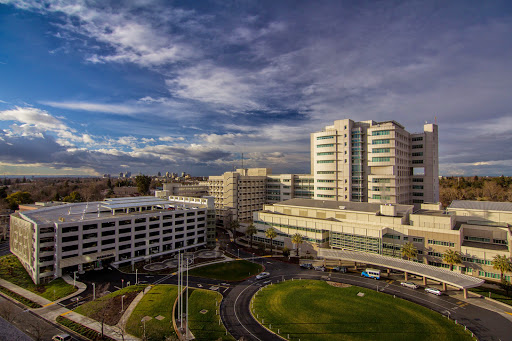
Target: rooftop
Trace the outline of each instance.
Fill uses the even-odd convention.
[[[381,203],[354,202],[346,201],[336,201],[324,200],[306,199],[296,198],[273,204],[275,206],[295,206],[311,208],[320,208],[337,210],[344,211],[351,211],[372,213],[376,213],[380,212]],[[414,205],[409,205],[393,204],[396,208],[397,215],[401,216],[412,209]]]
[[[450,214],[450,213],[445,211],[435,210],[420,209],[416,211],[415,210],[414,214],[418,214],[436,216],[449,216]]]
[[[47,224],[94,220],[103,219],[115,216],[117,217],[123,215],[125,216],[143,214],[158,210],[168,210],[197,208],[199,204],[194,204],[171,201],[154,197],[128,197],[126,198],[120,198],[106,199],[103,201],[69,204],[51,207],[45,207],[30,211],[19,212],[20,216],[27,218],[39,224]],[[145,210],[141,211],[136,208],[145,207]],[[124,209],[123,213],[118,211]]]
[[[501,211],[505,211],[512,212],[512,202],[500,202],[482,201],[460,200],[454,200],[448,208],[449,209],[471,209],[478,210]]]

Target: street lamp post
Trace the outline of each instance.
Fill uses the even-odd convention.
[[[74,271],[73,274],[74,274],[73,287],[76,287],[76,273],[79,271]]]
[[[122,290],[124,287],[124,279],[122,279]]]
[[[122,307],[121,312],[125,311],[124,310],[124,299],[126,295],[122,295],[121,298],[122,303]]]
[[[95,283],[92,283],[93,287],[93,300],[95,300]]]
[[[136,278],[135,285],[139,284],[138,283],[138,269],[135,270],[136,274]]]

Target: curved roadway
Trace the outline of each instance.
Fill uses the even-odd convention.
[[[465,325],[481,340],[511,340],[512,322],[499,313],[485,309],[450,296],[446,294],[439,296],[426,293],[422,287],[416,290],[402,287],[397,280],[383,278],[378,281],[372,279],[362,278],[358,273],[350,273],[344,274],[305,270],[295,265],[264,258],[258,260],[265,265],[267,271],[271,273],[271,277],[258,281],[253,277],[233,287],[225,293],[221,308],[222,319],[229,332],[238,340],[242,337],[249,340],[283,340],[260,325],[252,316],[249,309],[249,304],[252,297],[264,283],[270,280],[274,282],[295,278],[323,280],[350,284],[376,290],[389,294],[395,295],[434,310],[446,316],[447,315]],[[240,251],[240,256],[250,260],[251,255]]]

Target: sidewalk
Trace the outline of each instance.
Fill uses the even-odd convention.
[[[56,321],[58,316],[64,316],[69,319],[88,327],[100,333],[101,331],[101,323],[90,318],[74,312],[60,305],[59,302],[68,299],[81,293],[86,289],[86,284],[76,281],[76,285],[79,290],[72,294],[53,302],[3,279],[0,279],[0,285],[16,293],[41,305],[41,308],[29,309],[34,313],[40,316],[46,320],[50,321],[59,325]],[[140,339],[127,333],[122,331],[118,326],[111,326],[104,324],[104,334],[116,340],[123,340],[123,336],[120,334],[124,334],[124,341],[139,341]],[[67,282],[73,285],[73,280],[69,277],[63,279]]]

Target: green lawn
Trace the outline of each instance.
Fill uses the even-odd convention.
[[[148,316],[153,318],[145,323],[146,329],[146,335],[149,341],[164,340],[167,336],[177,337],[174,331],[172,323],[172,309],[178,293],[177,287],[173,285],[157,285],[147,292],[132,313],[127,323],[126,328],[127,332],[142,339],[143,335],[143,324],[141,321],[143,317]],[[158,320],[154,318],[160,315],[165,316],[164,320]]]
[[[35,285],[27,272],[15,255],[8,255],[6,256],[0,257],[0,278],[10,282],[52,301],[66,296],[76,291],[76,290],[72,285],[68,284],[60,278],[54,280],[47,284]]]
[[[122,315],[121,308],[126,309],[138,293],[144,289],[147,285],[132,285],[116,291],[95,300],[86,303],[73,310],[78,313],[92,318],[99,321],[103,320],[106,324],[113,325],[117,324]],[[121,296],[125,295],[121,304]]]
[[[216,310],[220,305],[222,299],[222,295],[216,292],[199,289],[194,289],[189,295],[189,327],[196,340],[217,340],[220,338],[223,340],[235,340],[229,333],[226,337],[226,331],[222,323],[219,325],[220,316],[216,314]],[[203,310],[207,310],[204,314],[200,312]]]
[[[270,323],[273,331],[279,331],[281,336],[287,338],[289,333],[291,340],[372,340],[471,340],[470,335],[465,332],[463,328],[439,314],[419,305],[385,294],[354,286],[343,288],[334,287],[322,281],[304,280],[288,281],[266,287],[254,297],[253,315],[268,328]],[[364,297],[357,296],[358,292],[365,293]]]
[[[489,292],[491,292],[491,298],[493,299],[512,306],[512,290],[509,294],[509,296],[505,296],[505,291],[497,289],[493,289],[482,287],[479,287],[475,288],[470,288],[469,290],[485,297],[489,297]]]
[[[189,271],[189,276],[194,276],[210,278],[228,281],[238,281],[259,273],[264,269],[260,264],[252,263],[245,260],[238,260],[224,263],[218,263],[193,269]]]

